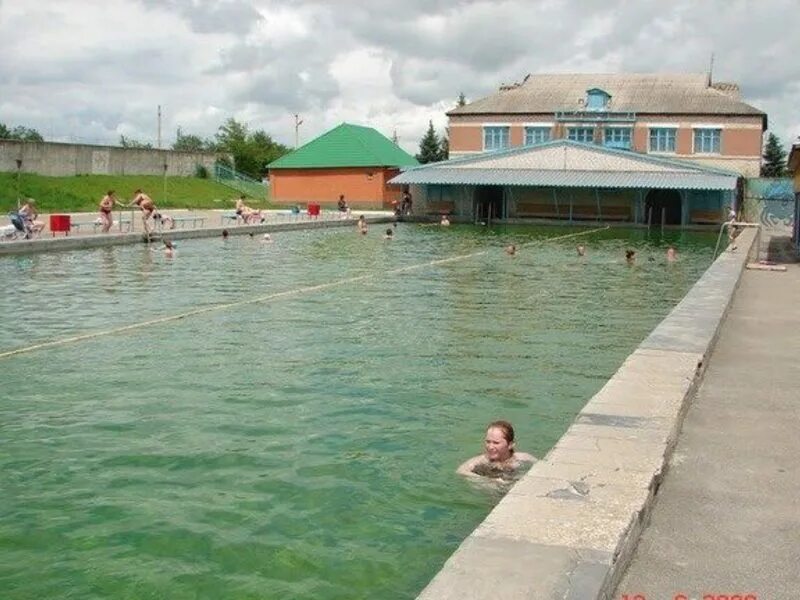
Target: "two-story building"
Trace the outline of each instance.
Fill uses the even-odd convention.
[[[424,203],[417,206],[430,213],[449,212],[464,218],[512,219],[530,217],[584,220],[609,220],[674,224],[715,223],[724,218],[726,206],[736,202],[740,178],[759,175],[763,134],[767,127],[767,114],[742,101],[736,83],[712,83],[705,74],[542,74],[527,76],[521,83],[503,85],[497,93],[449,111],[450,161],[412,169],[395,178],[392,183],[415,186]]]

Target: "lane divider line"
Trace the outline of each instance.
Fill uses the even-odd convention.
[[[170,315],[101,331],[83,334],[40,343],[3,352],[0,352],[0,360],[18,355],[79,342],[100,337],[108,336],[151,326],[175,321],[206,313],[218,311],[290,297],[328,289],[339,286],[366,280],[385,275],[391,275],[413,271],[428,267],[446,264],[486,254],[492,249],[480,251],[426,262],[381,272],[346,278],[331,282],[287,290],[240,301],[212,305],[188,311],[174,315]],[[609,225],[604,227],[540,240],[521,245],[526,246],[551,242],[589,234],[609,229]]]

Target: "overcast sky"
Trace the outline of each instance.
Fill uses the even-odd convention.
[[[301,115],[300,144],[344,121],[372,126],[390,137],[395,130],[403,147],[414,153],[430,119],[441,132],[446,123],[445,111],[454,105],[460,91],[473,100],[493,93],[501,82],[519,81],[529,72],[706,72],[711,52],[715,52],[714,80],[739,82],[744,100],[768,113],[770,127],[786,145],[800,136],[800,41],[798,0],[628,0],[547,0],[541,1],[403,0],[0,0],[0,123],[36,128],[46,139],[117,144],[121,135],[156,143],[158,104],[162,106],[162,146],[170,146],[180,125],[184,132],[210,137],[227,118],[234,117],[288,145],[294,146],[294,113]]]

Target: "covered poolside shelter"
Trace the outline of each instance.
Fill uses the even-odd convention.
[[[739,187],[740,174],[679,159],[648,155],[568,140],[560,140],[509,150],[491,152],[407,169],[391,180],[390,184],[411,186],[415,202],[415,214],[431,215],[448,214],[460,220],[489,222],[534,219],[577,221],[609,221],[672,226],[707,225],[718,224],[725,220],[727,207],[736,204]]]

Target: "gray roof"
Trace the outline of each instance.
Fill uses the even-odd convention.
[[[729,83],[716,83],[709,86],[706,74],[534,74],[526,77],[522,83],[505,86],[497,93],[449,111],[447,115],[494,114],[535,114],[585,110],[583,103],[588,89],[599,88],[611,95],[609,111],[660,114],[716,114],[761,116],[766,121],[766,114],[740,100],[738,85]]]
[[[691,161],[645,155],[630,151],[618,150],[567,140],[557,140],[541,144],[497,152],[489,152],[452,160],[409,168],[390,180],[391,184],[488,185],[574,187],[690,189],[708,190],[731,190],[736,188],[739,174],[721,169],[700,165]]]

